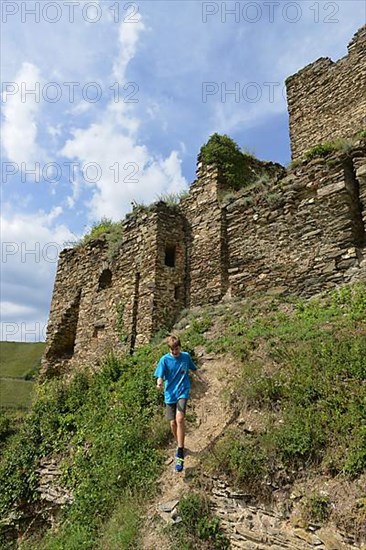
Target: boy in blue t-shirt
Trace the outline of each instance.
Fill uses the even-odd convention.
[[[189,397],[190,387],[189,370],[197,371],[197,367],[193,362],[189,352],[181,352],[181,343],[179,338],[171,335],[167,338],[167,342],[170,352],[161,357],[156,368],[154,375],[157,379],[157,389],[162,390],[164,381],[164,399],[166,406],[166,417],[170,421],[171,429],[178,446],[176,454],[176,461],[175,468],[177,472],[182,472],[184,463],[185,416],[187,401]],[[198,378],[204,383],[206,382],[201,375],[197,373]]]

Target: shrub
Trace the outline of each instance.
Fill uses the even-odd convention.
[[[276,451],[286,465],[291,467],[297,464],[316,460],[320,451],[325,444],[325,435],[321,420],[318,415],[316,409],[291,408],[291,410],[286,414],[282,425],[273,431],[273,439],[276,445]]]
[[[251,182],[255,176],[251,170],[249,165],[248,160],[253,158],[251,155],[241,152],[237,144],[228,136],[214,133],[209,139],[207,143],[202,146],[200,152],[202,160],[206,165],[214,164],[220,169],[227,185],[237,190]]]
[[[340,139],[336,140],[322,143],[316,145],[309,150],[305,152],[304,157],[308,160],[318,157],[325,157],[329,154],[335,151],[342,151],[347,152],[352,146],[352,141],[348,140]]]
[[[343,469],[344,473],[352,477],[356,477],[362,474],[366,469],[366,425],[359,426],[355,426],[350,438],[350,447],[349,447]]]
[[[122,234],[123,230],[121,222],[113,222],[110,218],[103,217],[99,222],[95,222],[88,233],[83,236],[75,245],[82,248],[94,240],[100,238],[105,238],[108,248],[108,257],[110,261],[117,255],[122,241]]]
[[[114,224],[112,220],[108,218],[104,217],[99,221],[94,223],[88,233],[83,236],[80,242],[81,245],[85,245],[91,241],[98,238],[103,235],[111,231],[111,229]]]
[[[272,192],[274,193],[268,193],[265,198],[269,206],[273,208],[278,208],[283,205],[283,200],[282,196],[278,193]]]
[[[302,510],[304,517],[308,522],[317,523],[325,523],[330,515],[330,500],[328,496],[326,496],[314,493],[310,496],[306,498],[302,504]]]
[[[4,413],[5,412],[0,410],[0,443],[4,442],[13,432],[13,430],[11,426],[11,421],[8,415]]]
[[[250,435],[240,433],[240,430],[232,430],[219,440],[211,452],[211,456],[207,458],[208,467],[217,472],[229,475],[235,484],[240,486],[244,486],[251,489],[255,489],[256,494],[260,492],[260,486],[268,472],[268,464],[266,452],[262,441]]]
[[[204,495],[196,493],[191,493],[181,498],[178,507],[178,512],[182,520],[180,527],[180,533],[178,533],[178,538],[191,538],[193,542],[206,541],[210,543],[210,548],[221,550],[229,549],[229,542],[222,532],[218,518],[212,516],[210,512],[208,500]],[[200,544],[198,547],[201,548]]]

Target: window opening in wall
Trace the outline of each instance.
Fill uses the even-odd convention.
[[[169,267],[175,267],[176,253],[176,246],[174,245],[167,245],[165,249],[165,265]]]
[[[112,282],[112,273],[110,269],[104,269],[101,274],[99,278],[98,285],[98,291],[105,289],[111,286]]]
[[[346,189],[350,198],[349,203],[350,220],[352,228],[353,244],[357,247],[363,247],[366,243],[366,236],[365,225],[363,219],[363,207],[360,196],[360,188],[359,183],[356,177],[355,170],[351,159],[346,159],[344,167],[344,178]]]
[[[174,298],[175,300],[179,300],[180,296],[180,287],[179,285],[175,285],[174,290]]]
[[[102,335],[105,329],[105,324],[101,323],[98,323],[94,325],[93,338],[100,338]]]

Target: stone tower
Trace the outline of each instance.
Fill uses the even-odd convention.
[[[307,150],[319,143],[331,141],[337,138],[349,138],[366,128],[366,24],[354,36],[348,47],[348,54],[335,63],[329,58],[321,58],[301,70],[286,80],[288,107],[290,118],[290,131],[292,158],[297,159]]]

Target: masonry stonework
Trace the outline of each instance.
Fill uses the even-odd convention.
[[[247,174],[252,173],[251,182],[235,193],[226,183],[218,167],[205,165],[199,156],[197,167],[197,178],[191,186],[187,197],[174,207],[161,201],[145,209],[135,209],[120,225],[117,250],[112,254],[107,238],[103,236],[83,246],[65,250],[60,255],[49,319],[46,350],[42,362],[43,375],[59,374],[81,363],[97,365],[99,359],[110,349],[128,352],[148,342],[155,333],[171,326],[183,308],[220,302],[223,298],[252,296],[258,293],[309,295],[352,281],[366,281],[366,139],[360,138],[346,151],[334,151],[325,157],[299,161],[295,166],[286,170],[280,165],[248,158]],[[308,128],[302,120],[295,124],[295,104],[293,100],[292,127],[293,150],[296,155],[322,138],[310,115]],[[360,121],[359,101],[355,106],[350,89],[350,103],[334,119],[340,136],[347,137],[351,133],[351,125],[346,120]],[[365,39],[365,29],[361,29],[352,43],[359,53],[360,41]],[[298,104],[306,105],[306,93]],[[360,55],[351,49],[348,57]],[[303,82],[307,70],[298,76]]]
[[[180,212],[173,212],[162,202],[153,207],[149,213],[139,212],[122,222],[119,249],[116,257],[110,258],[108,243],[105,238],[97,239],[82,247],[64,250],[60,256],[49,318],[47,344],[43,360],[44,372],[61,372],[72,365],[100,357],[109,350],[116,348],[126,352],[132,351],[135,347],[147,343],[154,332],[173,321],[176,315],[185,305],[185,284],[186,270],[184,222]]]
[[[357,32],[348,46],[348,54],[335,63],[329,58],[321,58],[301,70],[296,74],[288,78],[286,82],[288,107],[290,118],[290,131],[292,158],[297,159],[307,150],[318,144],[340,138],[349,138],[366,127],[366,24]]]

